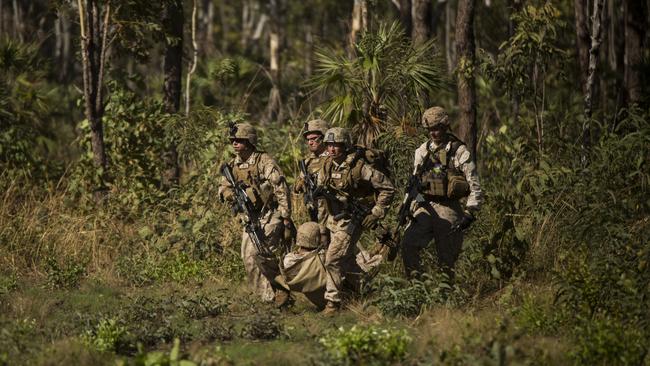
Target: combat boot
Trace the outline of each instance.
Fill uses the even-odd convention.
[[[274,302],[275,306],[278,308],[282,309],[287,308],[293,304],[293,300],[291,296],[289,291],[282,289],[278,289],[275,291]]]
[[[328,316],[332,316],[339,312],[341,306],[340,302],[336,302],[328,301],[323,311],[322,312],[323,315]]]

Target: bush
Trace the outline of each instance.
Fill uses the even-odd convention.
[[[116,319],[112,318],[110,319],[102,319],[93,330],[88,330],[83,334],[81,336],[82,343],[101,352],[110,352],[119,351],[129,347],[128,339],[129,335],[127,328]]]
[[[257,314],[244,322],[244,326],[240,335],[244,338],[255,340],[269,340],[277,338],[283,333],[283,326],[277,322],[277,320],[272,316],[265,314]]]
[[[576,347],[570,354],[579,365],[609,365],[613,364],[624,365],[641,365],[648,361],[649,348],[647,335],[637,327],[629,327],[621,323],[616,319],[599,317],[592,320],[580,322],[583,323],[575,329],[574,334],[577,338]]]
[[[319,340],[320,344],[325,348],[333,363],[344,365],[384,365],[402,361],[406,358],[407,352],[407,348],[411,342],[411,338],[405,330],[382,328],[376,326],[362,327],[354,326],[347,330],[342,327],[337,330],[326,335]]]
[[[57,260],[52,257],[46,258],[47,273],[46,271],[47,277],[46,283],[49,288],[62,288],[66,289],[78,287],[80,280],[86,273],[86,269],[84,264],[70,260],[63,264],[59,264]]]
[[[467,294],[457,285],[450,285],[447,277],[442,273],[434,277],[429,274],[423,274],[420,279],[416,279],[408,280],[401,278],[384,275],[378,277],[372,285],[372,289],[378,295],[372,299],[371,303],[379,308],[383,314],[391,316],[402,316],[411,317],[416,316],[425,308],[434,304],[459,305],[466,301]]]

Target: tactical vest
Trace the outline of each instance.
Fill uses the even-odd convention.
[[[364,192],[366,184],[361,179],[361,172],[365,163],[364,159],[358,159],[354,158],[349,161],[346,157],[346,167],[339,170],[334,169],[335,165],[332,158],[327,158],[323,163],[323,167],[325,174],[325,178],[324,185],[333,189],[351,196],[365,196]]]
[[[427,147],[428,153],[426,159],[429,159],[421,163],[426,165],[421,178],[421,192],[427,199],[432,201],[448,199],[459,199],[468,196],[470,192],[468,183],[463,173],[454,167],[451,163],[451,158],[454,157],[459,147],[465,144],[450,134],[452,140],[449,150],[446,149],[447,145],[439,146],[436,150],[431,151],[428,142]]]
[[[252,156],[253,162],[249,163],[250,158],[241,164],[235,164],[233,159],[231,163],[234,177],[238,182],[242,182],[246,187],[246,193],[255,206],[255,210],[260,210],[263,208],[271,208],[277,205],[274,199],[273,188],[263,175],[260,169],[260,162],[263,152],[254,152]]]
[[[310,157],[305,159],[305,163],[307,168],[308,173],[310,173],[310,175],[315,176],[318,172],[320,169],[322,162],[327,158],[324,156],[322,156],[317,157]]]

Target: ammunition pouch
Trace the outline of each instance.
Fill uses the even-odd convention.
[[[463,175],[455,174],[449,174],[447,180],[447,197],[454,200],[457,200],[468,196],[470,192],[470,188],[468,183],[466,179]]]

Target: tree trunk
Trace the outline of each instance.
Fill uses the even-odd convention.
[[[414,44],[421,44],[429,40],[431,33],[430,27],[431,25],[431,11],[430,0],[412,0],[412,18],[413,22],[412,37]]]
[[[70,71],[70,22],[68,16],[65,11],[59,10],[54,24],[55,38],[55,58],[59,66],[58,79],[59,82],[64,82],[68,80],[68,75]]]
[[[407,36],[410,36],[412,31],[412,19],[411,0],[399,0],[400,23],[401,23]]]
[[[574,0],[575,19],[577,52],[580,79],[583,95],[587,92],[586,87],[586,83],[590,57],[589,52],[590,43],[589,34],[589,28],[587,23],[588,9],[588,0]]]
[[[633,104],[641,101],[642,93],[642,74],[640,68],[643,56],[643,45],[645,38],[645,32],[647,28],[647,5],[645,1],[639,0],[624,0],[625,28],[625,57],[624,61],[625,65],[624,78],[628,104]]]
[[[612,68],[615,72],[616,78],[616,103],[615,112],[617,112],[625,103],[627,97],[626,95],[624,75],[625,63],[625,33],[624,35],[625,26],[624,5],[622,1],[614,1],[608,1],[617,5],[614,9],[612,17],[612,24],[615,24],[612,35],[613,41],[614,54]],[[618,113],[615,113],[615,119],[612,125],[612,129],[616,127]]]
[[[445,53],[447,64],[449,74],[452,74],[455,63],[455,59],[456,57],[454,53],[455,47],[454,40],[452,36],[452,22],[455,17],[454,9],[451,3],[453,1],[447,1],[445,12]]]
[[[247,0],[243,2],[242,11],[242,23],[241,40],[241,44],[242,52],[246,53],[255,28],[256,20],[260,12],[259,4],[257,1]]]
[[[91,143],[94,164],[100,173],[101,186],[97,188],[95,198],[100,199],[103,194],[107,162],[103,136],[103,125],[102,120],[104,109],[102,88],[103,82],[104,66],[106,58],[106,44],[110,11],[110,0],[103,6],[103,24],[102,20],[102,10],[98,0],[78,0],[78,4],[80,31],[81,54],[83,70],[85,113],[91,129]]]
[[[165,40],[164,60],[163,69],[164,76],[163,93],[163,103],[166,113],[173,114],[178,113],[180,108],[181,90],[181,81],[183,46],[183,25],[184,21],[183,6],[183,0],[167,0],[164,4],[164,8],[162,21]],[[176,144],[172,142],[163,157],[163,162],[165,169],[162,178],[162,186],[167,187],[177,184],[180,174],[178,164],[178,156],[176,148]]]
[[[456,22],[456,30],[455,35],[458,60],[457,72],[458,78],[459,131],[460,138],[466,143],[475,160],[476,158],[476,141],[477,137],[476,114],[476,94],[474,82],[475,80],[475,57],[474,14],[475,0],[459,0],[458,5],[458,14]]]
[[[203,0],[201,8],[199,9],[201,14],[200,18],[202,23],[201,28],[203,35],[201,38],[205,54],[213,54],[215,49],[215,45],[213,32],[214,12],[214,2],[211,0]]]
[[[358,39],[360,33],[366,31],[368,27],[367,20],[367,5],[365,0],[354,0],[352,15],[350,32],[348,39],[348,55],[353,56],[356,54],[355,49],[355,45]]]
[[[280,119],[282,102],[281,99],[281,54],[283,50],[284,43],[283,36],[283,21],[282,17],[283,11],[283,7],[282,0],[269,0],[269,11],[270,17],[269,26],[270,24],[269,41],[270,75],[272,84],[272,88],[270,92],[267,108],[267,121],[274,121]]]
[[[186,77],[185,100],[185,116],[189,116],[191,100],[191,80],[192,76],[196,69],[198,58],[198,47],[196,38],[197,18],[197,0],[193,0],[192,14],[191,21],[191,34],[192,56],[192,60],[188,67],[188,71]]]
[[[4,16],[4,1],[2,0],[0,0],[0,35],[4,35],[4,23],[5,25]]]
[[[228,49],[228,44],[227,35],[230,29],[229,24],[229,20],[228,22],[229,17],[226,11],[225,5],[221,2],[218,7],[219,7],[219,17],[221,25],[221,52],[226,53]]]
[[[437,0],[433,6],[431,18],[430,28],[431,36],[434,36],[440,33],[439,29],[441,21],[441,17],[444,13],[449,0]]]
[[[594,5],[592,20],[591,45],[589,52],[589,58],[588,75],[585,87],[586,93],[584,99],[584,109],[585,123],[592,117],[592,107],[594,90],[596,82],[596,71],[598,64],[599,51],[602,39],[601,28],[601,17],[604,4],[604,0],[594,0]],[[587,125],[583,125],[583,135],[586,135]]]
[[[517,24],[512,18],[512,14],[516,14],[522,10],[523,4],[523,0],[509,0],[510,10],[511,11],[510,16],[508,27],[508,39],[514,36],[516,30]],[[520,96],[514,90],[511,96],[512,108],[512,112],[514,124],[518,122],[520,113]]]
[[[13,0],[13,30],[14,38],[19,40],[23,43],[23,26],[22,21],[20,4],[17,0]]]

